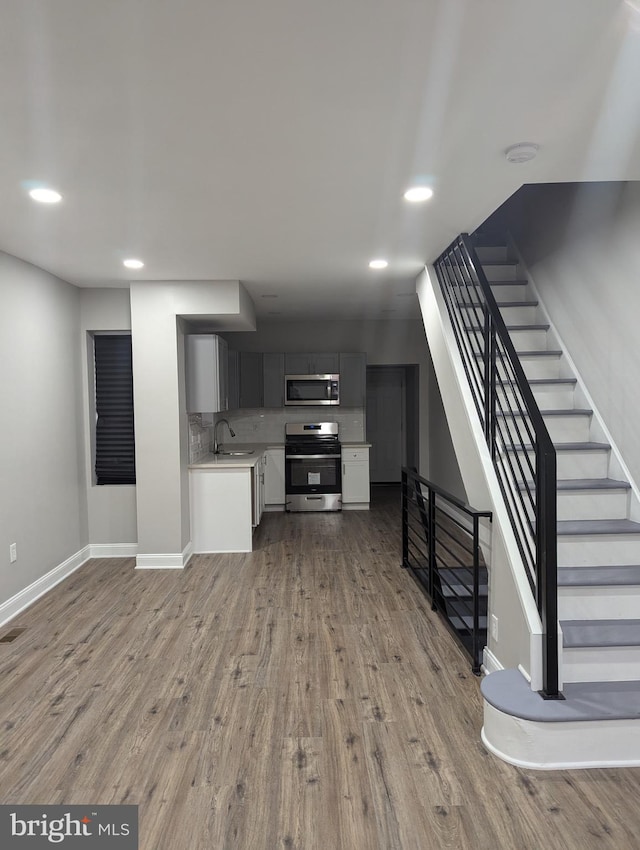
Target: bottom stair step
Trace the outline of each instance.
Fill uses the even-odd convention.
[[[533,690],[518,670],[509,669],[496,672],[484,677],[481,683],[482,694],[485,700],[500,711],[523,719],[540,722],[557,722],[605,720],[640,719],[640,681],[592,682],[566,683],[563,689],[564,700],[545,700]]]
[[[640,620],[634,619],[612,619],[610,620],[571,620],[561,621],[563,636],[563,647],[568,648],[591,647],[633,647],[640,646]]]

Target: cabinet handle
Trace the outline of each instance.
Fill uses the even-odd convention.
[[[346,474],[346,466],[344,462],[343,464],[343,476],[347,475]]]

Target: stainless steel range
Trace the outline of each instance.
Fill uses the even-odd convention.
[[[286,507],[287,511],[337,511],[342,509],[341,478],[341,447],[338,436],[338,422],[323,422],[306,424],[290,423],[285,425],[285,461]]]

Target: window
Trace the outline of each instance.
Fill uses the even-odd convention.
[[[95,334],[94,340],[96,413],[96,459],[95,466],[97,485],[118,484],[135,484],[135,449],[133,403],[132,352],[130,335]]]

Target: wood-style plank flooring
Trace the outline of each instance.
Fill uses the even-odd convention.
[[[480,741],[482,713],[478,679],[412,579],[400,567],[399,498],[395,490],[380,491],[369,513],[266,515],[256,537],[256,551],[247,555],[196,556],[185,571],[134,571],[132,559],[92,560],[10,624],[27,628],[14,643],[0,645],[0,803],[139,804],[141,850],[426,850],[431,848],[629,850],[640,847],[640,769],[540,773],[509,767],[485,751]]]

